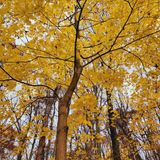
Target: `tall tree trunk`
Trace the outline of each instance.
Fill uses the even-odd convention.
[[[106,92],[107,96],[107,102],[109,107],[108,111],[109,125],[110,130],[110,134],[112,145],[112,156],[113,160],[121,160],[120,151],[119,145],[119,141],[116,139],[118,138],[116,129],[114,121],[113,104],[112,106],[111,97],[111,93],[108,91]]]
[[[55,103],[54,102],[54,106],[52,115],[50,119],[51,119],[50,128],[50,130],[53,130],[54,122],[55,111],[56,109]],[[51,140],[48,140],[48,143],[46,149],[46,159],[44,160],[48,160],[49,159],[50,151],[51,144]],[[56,101],[55,100],[55,102],[56,102]]]
[[[17,157],[17,160],[21,160],[22,158],[22,154],[20,152]]]
[[[36,156],[36,160],[44,160],[45,148],[45,136],[42,136],[40,139],[37,152]]]
[[[43,135],[40,139],[38,147],[36,156],[36,160],[44,160],[45,154],[46,141],[46,137],[44,136]],[[53,95],[53,99],[46,99],[45,103],[46,107],[44,117],[45,115],[43,122],[43,127],[48,127],[49,116],[52,108],[53,103],[55,100]]]
[[[29,160],[32,160],[33,152],[37,138],[37,132],[34,136],[33,142],[31,148],[31,150],[29,156]]]
[[[124,143],[126,147],[129,148],[129,155],[128,153],[129,159],[134,160],[142,160],[142,159],[137,149],[137,147],[135,143],[130,143],[135,141],[132,137],[132,132],[130,131],[128,125],[129,127],[129,120],[127,116],[128,113],[130,113],[130,110],[129,112],[125,111],[120,108],[119,107],[120,118],[117,119],[116,122],[117,120],[116,124],[118,128],[119,126],[119,128],[122,133],[121,134],[126,138],[122,138],[121,140],[123,145]],[[123,103],[121,101],[121,106],[125,107],[124,106]]]
[[[61,100],[60,100],[58,108],[58,121],[57,128],[56,143],[56,147],[55,160],[66,160],[67,144],[67,134],[68,132],[67,119],[69,111],[70,102],[72,95],[74,91],[77,86],[77,84],[79,80],[80,76],[82,72],[82,66],[81,66],[79,61],[78,60],[75,68],[73,77],[69,87],[68,88],[65,94]]]
[[[30,127],[28,127],[27,130],[26,134],[23,136],[22,140],[20,140],[20,145],[22,145],[23,146],[26,142],[26,138],[27,138]],[[23,152],[21,151],[17,156],[17,160],[22,160],[24,150]],[[16,116],[17,125],[18,123],[19,128],[18,132],[21,133],[22,129],[21,131],[21,126],[19,122],[19,120]],[[32,114],[32,105],[31,107],[30,110],[31,108],[29,115],[29,122],[31,122]],[[14,111],[14,113],[15,113],[15,112]]]

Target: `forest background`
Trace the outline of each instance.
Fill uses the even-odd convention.
[[[0,97],[0,159],[5,160],[122,160],[159,160],[160,158],[159,110],[160,106],[160,43],[159,38],[160,34],[160,0],[154,0],[42,0],[0,0]]]

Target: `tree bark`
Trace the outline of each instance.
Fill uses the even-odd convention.
[[[20,152],[17,157],[17,160],[21,160],[22,158],[22,154]]]
[[[58,108],[58,119],[57,130],[56,141],[56,145],[55,160],[66,160],[67,144],[67,138],[68,130],[67,121],[69,110],[70,102],[72,95],[74,91],[77,86],[77,84],[79,80],[80,76],[82,72],[82,66],[81,66],[79,61],[75,62],[77,63],[75,68],[73,77],[71,82],[65,94],[61,100],[60,100]]]
[[[36,156],[36,160],[44,160],[45,156],[46,139],[46,137],[44,136],[42,136],[39,141],[39,143]],[[45,117],[43,121],[43,127],[48,127],[49,116],[52,109],[52,106],[55,100],[53,96],[53,99],[46,99],[45,105],[46,105],[45,113],[44,115]]]
[[[110,94],[107,90],[106,95],[107,93],[107,102],[109,107],[108,111],[109,125],[110,130],[110,134],[112,145],[112,159],[115,160],[121,160],[120,151],[119,145],[119,141],[117,140],[118,136],[117,134],[116,127],[113,125],[115,125],[113,119],[114,119],[113,106],[111,100],[111,92]]]

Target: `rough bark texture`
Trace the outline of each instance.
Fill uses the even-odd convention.
[[[81,67],[79,62],[78,62],[75,68],[74,74],[71,82],[70,85],[67,90],[65,94],[61,100],[60,100],[58,108],[58,120],[57,129],[56,144],[56,148],[55,159],[58,160],[66,160],[67,144],[67,135],[68,131],[67,120],[69,109],[70,101],[73,93],[76,87],[80,77],[82,71],[82,67]]]
[[[121,160],[120,151],[119,145],[119,141],[116,139],[118,138],[117,134],[116,127],[114,127],[114,123],[113,121],[114,117],[113,110],[113,106],[111,100],[111,92],[110,94],[107,90],[106,94],[107,92],[107,100],[109,108],[108,110],[109,126],[110,130],[110,134],[112,145],[112,159],[115,160]]]

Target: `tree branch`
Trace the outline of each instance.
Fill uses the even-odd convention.
[[[38,85],[34,84],[28,83],[17,79],[10,75],[4,68],[0,66],[0,69],[6,73],[11,79],[7,79],[10,80],[12,80],[25,85],[35,87],[44,87],[54,92],[54,91],[55,90],[50,87],[46,85],[40,84],[41,85],[36,84]],[[7,81],[5,80],[4,80],[2,81]]]
[[[102,54],[101,54],[94,58],[90,61],[84,65],[82,66],[84,67],[88,65],[97,59],[105,55],[114,51],[116,51],[124,48],[138,41],[148,37],[157,33],[160,32],[160,30],[158,30],[156,31],[146,35],[133,40],[133,41],[130,42],[121,47],[116,48],[114,49],[110,49]]]

